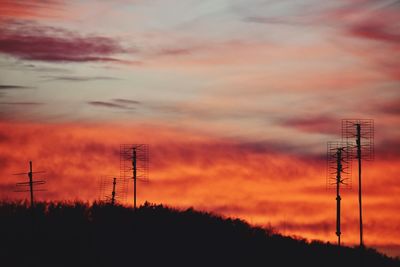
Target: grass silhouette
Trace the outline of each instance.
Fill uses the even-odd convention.
[[[0,266],[159,266],[336,266],[359,266],[362,253],[363,266],[383,267],[388,266],[400,266],[400,261],[386,256],[372,249],[358,249],[347,247],[338,247],[332,244],[285,237],[269,229],[254,227],[239,219],[224,218],[208,213],[196,211],[192,209],[178,210],[159,205],[145,204],[135,211],[131,208],[98,203],[90,205],[79,202],[64,202],[60,203],[48,202],[37,203],[32,211],[27,202],[0,202]]]

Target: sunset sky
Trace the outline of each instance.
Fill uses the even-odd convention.
[[[99,179],[101,175],[119,175],[119,145],[125,143],[148,143],[150,148],[150,183],[138,184],[138,200],[184,208],[191,207],[224,215],[242,218],[254,225],[270,225],[284,234],[336,242],[335,227],[336,206],[335,191],[326,189],[326,142],[341,139],[341,118],[375,119],[375,160],[364,163],[363,172],[365,244],[395,256],[400,254],[400,1],[364,0],[332,1],[310,0],[297,1],[283,0],[114,0],[60,1],[0,0],[0,199],[25,199],[28,195],[14,192],[16,182],[26,181],[27,177],[11,175],[17,172],[28,171],[28,161],[33,160],[34,170],[46,170],[36,179],[45,178],[47,191],[36,194],[38,200],[95,200],[98,196]],[[342,191],[342,243],[354,246],[358,241],[358,185],[354,163],[352,188]]]

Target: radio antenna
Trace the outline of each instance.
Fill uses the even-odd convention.
[[[359,217],[360,239],[360,247],[363,248],[364,247],[363,236],[363,230],[362,207],[362,180],[361,176],[362,172],[362,159],[367,160],[374,160],[374,121],[371,119],[342,119],[342,140],[343,140],[351,144],[351,147],[356,150],[353,159],[357,159],[358,163],[358,187]],[[355,144],[353,143],[355,138]]]
[[[148,144],[120,144],[120,177],[125,181],[133,180],[133,191],[134,209],[138,208],[137,207],[137,181],[148,182],[149,160],[149,148]],[[128,184],[128,182],[125,183]]]
[[[335,188],[336,190],[336,230],[336,234],[338,238],[338,246],[342,245],[341,244],[341,200],[340,191],[341,187],[347,188],[351,188],[351,160],[350,153],[351,151],[347,143],[339,142],[327,142],[327,188]]]
[[[34,187],[44,185],[46,182],[43,180],[33,180],[33,174],[44,173],[46,172],[42,171],[39,171],[33,172],[33,166],[32,161],[29,161],[29,172],[25,173],[17,173],[12,175],[28,175],[28,182],[22,182],[16,183],[16,190],[13,191],[16,192],[30,192],[30,200],[31,208],[35,207],[34,206],[34,192],[41,191],[46,191],[45,189],[39,188],[35,189],[37,188]],[[29,188],[25,187],[29,186]]]

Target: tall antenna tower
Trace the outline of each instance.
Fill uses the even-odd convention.
[[[120,177],[125,181],[133,180],[133,188],[134,210],[137,206],[137,181],[141,181],[148,182],[149,160],[149,148],[148,144],[120,144]]]
[[[362,208],[362,169],[362,159],[367,160],[374,160],[374,121],[371,119],[342,119],[342,139],[351,144],[352,148],[356,150],[355,156],[353,158],[358,160],[358,174],[359,216],[360,238],[360,245],[361,249],[364,245],[363,238],[363,231]]]
[[[118,178],[114,176],[106,175],[107,176],[102,176],[101,175],[99,187],[100,185],[100,192],[99,197],[100,201],[108,202],[112,204],[113,205],[118,202],[123,202],[126,200],[127,190],[128,186],[126,181],[124,179]]]
[[[338,246],[342,245],[341,244],[341,219],[341,204],[340,187],[351,188],[351,150],[347,143],[341,142],[328,142],[327,145],[327,188],[336,188],[336,200],[337,204],[336,221],[336,234],[338,238]]]
[[[22,182],[16,183],[16,190],[13,191],[16,192],[30,192],[30,198],[31,208],[35,207],[34,206],[34,192],[41,191],[46,191],[45,189],[39,188],[34,188],[37,186],[44,185],[46,182],[44,180],[40,180],[34,181],[33,178],[33,174],[44,173],[44,171],[39,171],[33,172],[32,161],[29,161],[29,172],[25,173],[17,173],[12,175],[28,175],[28,182]],[[25,187],[29,186],[29,188]]]

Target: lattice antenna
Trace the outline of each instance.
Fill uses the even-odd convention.
[[[12,175],[28,175],[28,182],[22,182],[16,183],[16,190],[13,191],[16,192],[30,192],[30,198],[31,208],[35,207],[34,206],[34,192],[41,191],[47,191],[39,186],[46,184],[44,183],[47,183],[43,180],[33,180],[33,174],[44,173],[46,172],[42,171],[39,171],[33,172],[32,161],[29,161],[29,172],[25,173],[17,173]]]
[[[108,175],[104,176],[101,176],[100,181],[99,187],[100,191],[99,197],[100,201],[107,202],[113,205],[116,203],[120,202],[124,202],[126,200],[127,190],[127,183],[124,179],[118,178],[114,176]]]
[[[126,181],[133,180],[133,189],[134,209],[136,209],[137,189],[137,181],[148,182],[149,158],[149,146],[146,144],[120,144],[120,177]]]
[[[373,160],[374,158],[374,121],[371,119],[342,119],[342,140],[348,142],[351,146],[357,153],[353,153],[354,159]]]
[[[341,188],[348,189],[352,189],[352,166],[351,162],[352,154],[352,148],[348,143],[340,141],[331,141],[327,143],[327,170],[326,183],[327,189],[336,189],[337,183],[337,160],[338,158],[337,153],[339,148],[341,151],[341,178],[340,182]]]
[[[362,209],[362,184],[361,173],[362,159],[367,160],[374,160],[374,121],[371,119],[342,119],[342,140],[349,142],[352,146],[352,148],[357,152],[353,154],[352,159],[358,159],[358,173],[359,205],[359,215],[360,237],[360,247],[364,247],[363,238],[363,232]]]
[[[336,215],[336,234],[338,238],[338,246],[342,245],[341,244],[341,203],[340,188],[351,188],[351,149],[347,143],[343,142],[328,142],[327,145],[327,180],[326,178],[328,188],[336,188],[336,200],[337,204]]]

